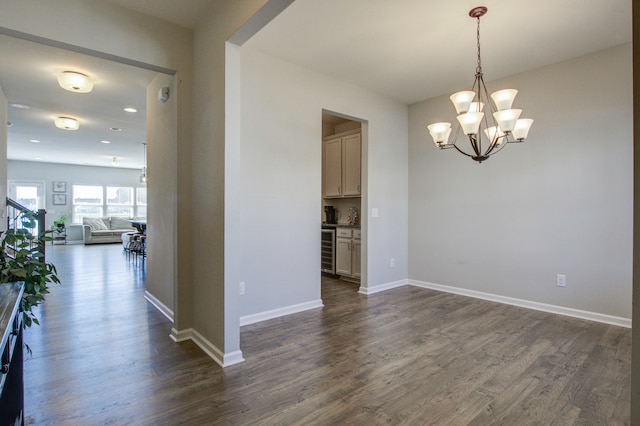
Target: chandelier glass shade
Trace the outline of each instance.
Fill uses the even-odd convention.
[[[498,152],[508,143],[517,143],[525,140],[534,120],[519,118],[523,110],[511,108],[518,90],[512,89],[505,89],[496,91],[489,96],[484,80],[481,62],[480,45],[480,19],[487,11],[487,7],[479,6],[469,11],[469,16],[477,20],[477,64],[474,81],[471,90],[454,93],[450,98],[456,110],[458,123],[451,139],[452,128],[450,122],[441,122],[430,124],[427,128],[437,147],[441,149],[453,148],[476,161],[481,162]],[[462,149],[459,145],[458,138],[469,141],[470,149]]]

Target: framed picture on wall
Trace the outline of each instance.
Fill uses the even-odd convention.
[[[66,192],[66,182],[59,182],[54,181],[53,184],[53,192]]]
[[[66,205],[66,194],[53,194],[53,204],[56,205]]]

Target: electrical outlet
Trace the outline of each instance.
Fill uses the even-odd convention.
[[[245,282],[240,282],[239,285],[239,293],[240,295],[244,295],[245,293]]]
[[[566,275],[561,274],[557,274],[556,279],[556,286],[559,287],[566,287],[567,279]]]
[[[390,261],[390,266],[391,268],[395,268],[396,265],[395,258],[391,258]]]

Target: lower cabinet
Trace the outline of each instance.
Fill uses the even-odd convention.
[[[336,233],[336,274],[349,277],[360,278],[360,273],[361,232],[359,229],[345,228],[338,227]]]

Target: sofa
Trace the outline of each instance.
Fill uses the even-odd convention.
[[[93,218],[83,217],[83,224],[84,244],[117,243],[122,243],[122,233],[138,232],[130,222],[131,219],[116,217],[107,217]]]

